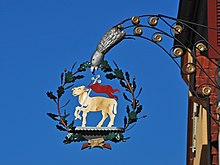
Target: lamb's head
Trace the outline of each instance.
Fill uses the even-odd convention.
[[[78,96],[85,92],[86,90],[85,86],[81,86],[73,88],[72,89],[72,95],[74,96]]]

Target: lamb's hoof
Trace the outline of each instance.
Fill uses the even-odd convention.
[[[106,127],[112,127],[114,125],[110,124]]]
[[[95,127],[101,127],[103,125],[98,125]]]
[[[75,117],[75,120],[80,119],[78,120],[82,120],[82,117],[80,115],[79,117]]]
[[[80,126],[83,127],[87,127],[84,125]]]

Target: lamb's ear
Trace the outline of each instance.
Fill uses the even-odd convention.
[[[85,86],[81,86],[81,89],[85,91],[86,87]]]
[[[72,88],[72,91],[76,89],[74,88]]]
[[[82,86],[84,91],[87,92],[89,90],[84,86]]]
[[[88,92],[90,90],[87,88],[85,88],[85,92]]]

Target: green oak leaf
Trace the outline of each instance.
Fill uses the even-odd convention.
[[[75,81],[75,80],[73,76],[72,72],[68,71],[69,72],[65,73],[65,83],[70,83]]]
[[[134,92],[136,88],[136,84],[135,79],[134,77],[132,85],[133,90]]]
[[[130,84],[130,76],[128,72],[125,72],[126,79]]]
[[[124,92],[123,95],[124,99],[130,102],[132,102],[127,96]]]
[[[139,107],[138,105],[136,112],[137,114],[141,112],[142,110],[142,105],[140,105]]]
[[[57,97],[53,94],[54,93],[50,91],[46,93],[48,97],[56,102]]]
[[[56,125],[56,128],[61,131],[68,131],[66,129],[59,125]]]
[[[115,137],[115,133],[114,132],[110,132],[105,138],[105,140],[113,140]]]
[[[67,125],[68,120],[67,122],[66,118],[71,114],[66,114],[63,116],[61,116],[59,124],[63,124],[61,121],[61,117],[63,122],[64,120],[64,123]]]
[[[74,119],[68,126],[69,129],[72,129],[74,125]]]
[[[64,92],[64,88],[65,87],[62,86],[58,87],[57,94],[58,98],[59,98],[63,95],[65,91]]]
[[[129,119],[128,120],[128,124],[129,124],[133,123],[137,121],[137,113],[134,111],[130,112],[128,115]]]
[[[91,66],[90,62],[87,61],[85,62],[79,65],[81,66],[76,70],[79,72],[87,71],[85,70],[91,67]]]
[[[125,88],[128,88],[126,84],[125,85],[124,81],[120,80],[120,85]]]
[[[104,60],[101,62],[101,67],[102,65],[101,69],[102,71],[107,72],[111,72],[112,70],[112,69],[108,63],[108,61]]]
[[[116,77],[121,80],[125,80],[124,79],[123,71],[120,69],[115,69],[114,74],[115,72]]]
[[[128,117],[124,116],[124,128],[127,126],[128,122],[127,118]]]
[[[130,119],[137,119],[137,113],[134,111],[133,111],[129,113],[128,116]]]
[[[128,105],[127,104],[126,111],[129,115],[130,112],[130,109]]]
[[[141,87],[136,97],[137,98],[138,98],[142,91],[142,89]]]
[[[60,121],[57,119],[58,115],[51,113],[47,113],[47,115],[51,118],[56,121]]]
[[[76,142],[81,142],[87,140],[81,135],[83,134],[77,133],[76,133],[73,138],[73,141]]]
[[[61,84],[63,84],[64,74],[63,72],[60,77],[61,79]]]
[[[124,137],[122,133],[115,133],[115,138],[112,140],[115,142],[119,142],[124,139]]]
[[[108,74],[106,74],[105,78],[106,76],[106,78],[111,80],[116,78],[116,76],[114,74],[110,73]]]

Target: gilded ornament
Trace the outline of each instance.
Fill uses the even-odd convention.
[[[117,27],[118,29],[122,29],[122,25],[120,24],[118,24]]]
[[[143,31],[141,27],[136,27],[134,30],[134,34],[137,35],[142,35],[143,33]]]
[[[173,31],[176,35],[181,33],[183,31],[183,27],[179,25],[175,25],[173,28]]]
[[[220,114],[220,106],[217,106],[216,111],[214,111],[218,114]]]
[[[202,43],[198,43],[196,46],[196,47],[199,51],[204,52],[206,49],[207,51],[207,49],[206,45]]]
[[[156,42],[161,42],[162,40],[162,35],[158,33],[159,34],[155,34],[153,38],[153,41]]]
[[[137,16],[133,16],[132,18],[132,22],[135,26],[136,25],[140,23],[140,18]]]
[[[179,47],[178,47],[173,50],[175,51],[173,51],[175,56],[178,57],[179,57],[183,55],[183,50]]]
[[[190,74],[195,72],[196,69],[194,65],[192,64],[187,64],[186,68],[186,72]]]
[[[155,26],[156,26],[158,22],[158,18],[156,17],[151,17],[148,22],[150,24],[148,25]]]
[[[206,96],[210,95],[212,91],[212,90],[210,86],[206,86],[202,88],[202,94]]]

